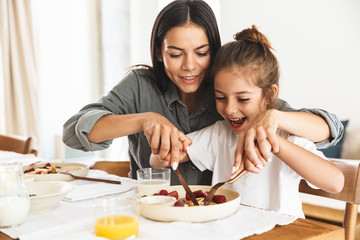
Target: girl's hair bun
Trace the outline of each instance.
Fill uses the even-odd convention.
[[[265,35],[258,31],[257,27],[254,25],[252,25],[252,28],[248,28],[243,30],[242,31],[237,33],[234,35],[234,39],[238,41],[246,41],[254,43],[259,43],[265,46],[270,49],[273,49],[269,41],[266,37]]]

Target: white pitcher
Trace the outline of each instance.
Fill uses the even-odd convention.
[[[0,163],[0,228],[14,227],[17,226],[23,222],[28,214],[30,206],[30,200],[25,186],[23,182],[22,175],[22,163]]]

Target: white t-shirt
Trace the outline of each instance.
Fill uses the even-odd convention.
[[[223,185],[226,187],[238,191],[241,197],[241,203],[247,205],[300,217],[304,217],[298,189],[300,180],[303,178],[277,157],[272,154],[272,159],[262,170],[259,174],[251,173],[247,173],[234,183]],[[207,169],[213,171],[213,175],[212,184],[228,180],[231,174],[233,165],[236,147],[240,136],[234,134],[226,121],[219,121],[214,124],[199,131],[193,132],[187,135],[192,139],[192,144],[188,149],[188,153],[191,160],[202,172]],[[295,136],[281,130],[277,130],[278,135],[319,156],[326,159],[322,152],[317,150],[314,143],[306,139]]]

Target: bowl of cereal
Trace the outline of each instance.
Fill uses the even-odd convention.
[[[38,181],[71,181],[75,179],[69,175],[63,174],[60,172],[69,172],[75,175],[84,177],[88,175],[89,170],[89,166],[85,164],[77,163],[38,163],[34,164],[23,166],[23,177],[32,176],[35,182]]]
[[[240,194],[237,192],[224,187],[218,189],[214,198],[211,204],[206,206],[202,205],[204,198],[203,194],[210,190],[212,186],[194,185],[189,186],[193,192],[199,193],[197,199],[200,204],[199,206],[193,206],[190,200],[186,198],[186,194],[184,188],[180,185],[174,186],[156,188],[151,190],[140,192],[136,195],[139,202],[140,212],[143,217],[156,221],[169,222],[175,221],[198,222],[205,222],[220,219],[231,215],[236,212],[240,204]],[[150,204],[145,201],[141,200],[142,198],[157,197],[159,196],[166,196],[175,197],[176,201],[172,204]]]

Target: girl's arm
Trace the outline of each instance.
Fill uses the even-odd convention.
[[[344,183],[344,176],[342,172],[332,164],[328,161],[323,159],[315,154],[285,139],[277,135],[277,137],[279,144],[279,151],[274,154],[278,157],[301,176],[312,184],[328,192],[332,192],[336,193],[341,191],[343,187]]]

